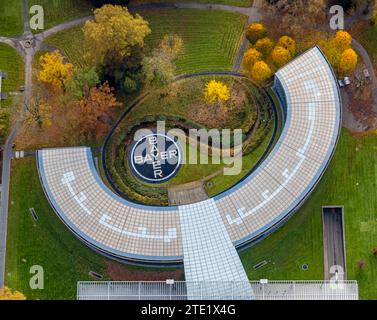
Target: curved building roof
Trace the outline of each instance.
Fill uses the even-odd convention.
[[[320,49],[316,47],[296,58],[276,73],[274,88],[278,95],[284,108],[285,124],[281,137],[269,155],[253,173],[234,187],[210,200],[198,204],[175,207],[156,207],[139,205],[121,198],[115,194],[103,183],[96,170],[90,149],[85,147],[38,150],[38,166],[43,187],[50,202],[56,212],[68,227],[82,240],[95,249],[114,257],[145,262],[177,262],[183,260],[183,243],[193,225],[185,225],[192,220],[182,217],[200,205],[203,212],[216,209],[216,215],[219,215],[231,240],[237,248],[263,236],[276,228],[300,206],[316,185],[324,172],[335,149],[340,128],[341,118],[340,96],[336,79],[331,68]],[[204,223],[208,224],[208,230],[211,230],[211,219],[206,219]]]

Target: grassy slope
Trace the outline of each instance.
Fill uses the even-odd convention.
[[[23,34],[22,10],[22,4],[21,0],[0,0],[0,36],[17,36]]]
[[[84,36],[82,30],[82,24],[77,26],[73,27],[57,33],[45,39],[44,43],[54,46],[61,49],[65,54],[71,63],[72,63],[76,66],[81,67],[85,67],[85,63],[83,57],[84,53],[83,46]]]
[[[45,22],[45,29],[47,29],[64,22],[77,18],[90,15],[92,14],[92,6],[89,0],[53,0],[55,1],[47,0],[28,0],[29,8],[34,5],[40,5],[44,8]],[[40,33],[40,30],[36,31]]]
[[[147,43],[151,47],[157,46],[159,42],[166,33],[175,33],[179,35],[183,38],[185,45],[185,53],[181,57],[177,59],[177,73],[186,73],[202,71],[207,71],[230,70],[234,61],[241,42],[243,29],[248,17],[235,13],[222,11],[206,10],[184,9],[177,9],[175,10],[142,11],[141,15],[150,22],[152,33],[147,39]]]
[[[237,175],[220,175],[210,180],[212,182],[212,186],[210,188],[207,184],[206,189],[209,196],[213,196],[231,187],[246,175],[255,165],[262,156],[268,145],[271,139],[273,131],[273,125],[270,130],[259,146],[254,150],[250,153],[246,155],[242,158],[242,171]]]
[[[24,66],[22,60],[17,53],[13,48],[9,46],[4,44],[0,44],[0,70],[8,73],[8,78],[2,81],[2,91],[6,93],[19,90],[19,86],[24,83]],[[12,101],[11,96],[8,100],[0,102],[2,107],[9,106]]]
[[[361,298],[366,299],[377,298],[377,290],[375,286],[377,274],[377,258],[371,255],[372,248],[377,245],[377,199],[376,195],[377,181],[376,146],[377,136],[363,137],[354,137],[348,131],[343,130],[335,156],[319,185],[306,203],[287,224],[262,242],[241,253],[242,260],[250,278],[255,279],[265,278],[274,279],[323,279],[323,259],[321,205],[345,205],[346,239],[348,278],[358,280]],[[272,261],[267,266],[255,271],[251,267],[262,260]],[[359,271],[356,267],[356,262],[360,259],[365,259],[367,263],[365,270]],[[309,263],[309,270],[305,272],[300,270],[302,263]]]

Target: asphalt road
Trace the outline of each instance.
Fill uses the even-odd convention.
[[[325,275],[326,281],[334,277],[335,270],[338,270],[339,274],[339,280],[341,280],[341,274],[345,274],[345,255],[343,236],[343,227],[342,210],[341,208],[333,209],[329,209],[325,208],[323,214],[324,235],[325,265]],[[334,267],[334,266],[339,266],[342,268]]]

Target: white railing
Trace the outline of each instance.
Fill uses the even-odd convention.
[[[172,281],[161,282],[143,281],[138,282],[130,281],[118,281],[114,282],[110,281],[78,282],[77,287],[77,300],[187,300],[187,289],[189,286],[190,294],[190,299],[199,300],[248,300],[252,299],[259,300],[358,300],[358,286],[356,281],[272,281],[262,280],[239,283],[240,282],[198,282]],[[251,287],[253,292],[249,292],[239,289]]]

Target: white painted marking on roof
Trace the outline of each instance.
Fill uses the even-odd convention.
[[[125,235],[131,237],[147,239],[159,240],[163,240],[165,242],[169,242],[177,237],[177,233],[175,228],[170,228],[167,230],[167,234],[163,235],[156,235],[150,234],[148,233],[148,229],[144,227],[139,227],[139,232],[134,232],[119,228],[109,223],[112,219],[110,215],[108,214],[103,214],[99,221],[100,224],[120,234]]]
[[[66,172],[68,173],[64,173],[63,177],[61,180],[62,184],[67,186],[69,188],[68,189],[75,200],[86,214],[90,215],[92,213],[91,212],[84,204],[87,198],[83,192],[80,192],[77,197],[71,184],[75,179],[74,173],[72,172]]]
[[[261,202],[256,206],[249,211],[245,212],[245,208],[237,209],[238,217],[232,218],[229,214],[225,217],[230,225],[236,224],[240,224],[243,218],[245,218],[255,213],[266,205],[278,194],[284,189],[296,174],[299,170],[303,163],[306,158],[305,154],[312,139],[315,125],[315,109],[318,103],[312,102],[308,102],[308,120],[310,124],[308,132],[303,147],[296,151],[296,156],[300,159],[291,172],[287,169],[284,170],[282,174],[286,179],[280,184],[274,192],[267,196],[266,191],[261,194],[265,200]],[[308,91],[312,91],[315,96],[318,97],[321,95],[320,91],[316,83],[312,80],[308,80],[304,82],[305,87]]]

